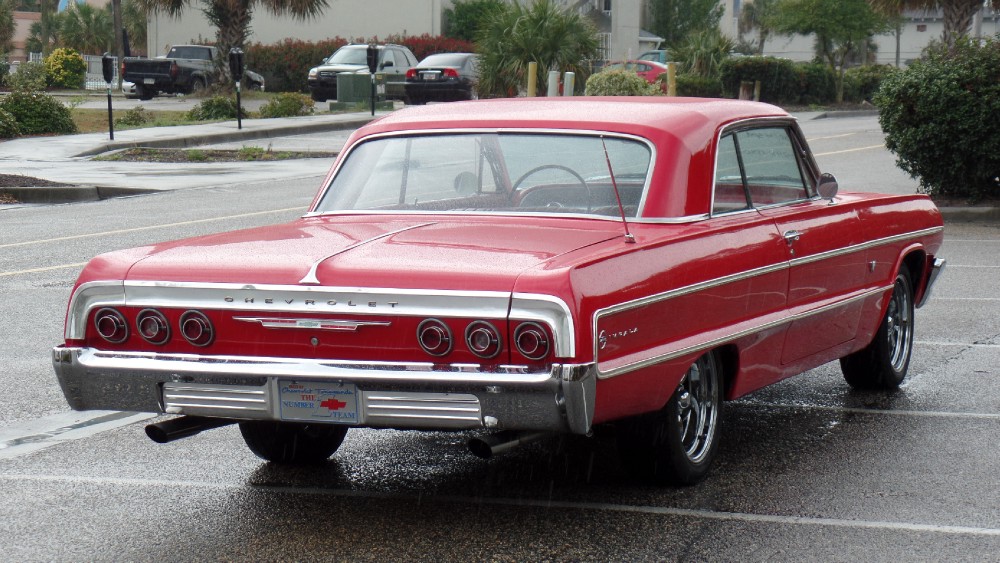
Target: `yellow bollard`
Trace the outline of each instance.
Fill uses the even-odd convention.
[[[527,97],[535,97],[537,88],[537,62],[529,62],[528,65]]]
[[[667,96],[674,97],[677,95],[676,80],[676,63],[670,61],[667,65]]]

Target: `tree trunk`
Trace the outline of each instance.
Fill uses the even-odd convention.
[[[982,0],[953,0],[949,2],[942,2],[944,17],[944,27],[942,39],[949,49],[953,47],[957,39],[961,36],[966,35],[972,24],[972,19],[976,12],[982,8],[983,4]]]

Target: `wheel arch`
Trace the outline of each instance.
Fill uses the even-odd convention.
[[[930,268],[928,262],[928,255],[925,249],[922,245],[913,245],[904,249],[901,253],[893,272],[893,280],[904,267],[907,271],[911,280],[913,294],[912,297],[915,303],[920,303],[924,294],[927,290],[927,281],[929,276]]]
[[[722,369],[723,385],[722,394],[724,400],[731,400],[734,387],[739,369],[739,349],[735,343],[730,343],[714,349],[717,354]]]

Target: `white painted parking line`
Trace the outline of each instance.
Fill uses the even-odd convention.
[[[406,495],[365,491],[332,489],[316,487],[271,486],[240,483],[225,483],[184,480],[143,479],[15,474],[0,474],[0,481],[77,485],[82,484],[137,487],[146,489],[152,487],[234,491],[254,490],[282,494],[371,499],[426,503],[450,503],[479,506],[505,506],[549,509],[586,510],[600,512],[616,512],[747,523],[883,530],[986,537],[1000,537],[1000,529],[996,528],[905,522],[759,514],[655,506],[563,501],[544,499],[522,499],[454,496],[450,495]]]
[[[16,425],[0,428],[0,459],[10,459],[32,453],[63,442],[89,437],[98,433],[152,418],[158,415],[147,413],[104,411],[77,412],[69,412],[40,418]]]

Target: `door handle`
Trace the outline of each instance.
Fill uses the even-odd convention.
[[[800,239],[801,233],[795,230],[791,230],[784,232],[783,237],[789,246],[796,242]]]

